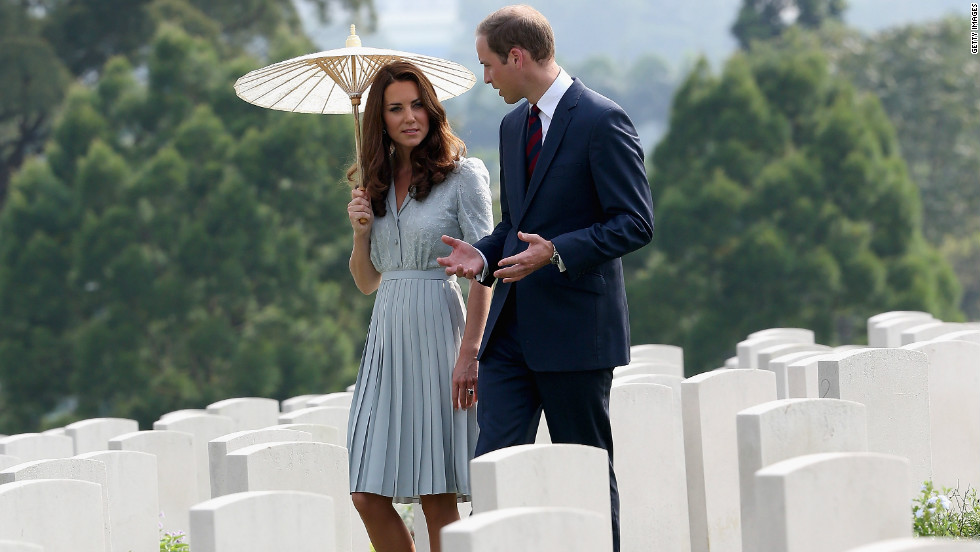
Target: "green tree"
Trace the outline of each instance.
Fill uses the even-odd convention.
[[[108,59],[115,55],[132,56],[146,41],[147,35],[153,33],[154,23],[146,8],[153,0],[46,0],[41,21],[44,36],[70,70],[76,75],[99,70]]]
[[[874,313],[897,309],[923,309],[950,321],[962,317],[955,306],[959,289],[949,265],[921,236],[920,206],[916,188],[908,177],[891,124],[875,97],[857,92],[846,80],[831,75],[825,54],[808,46],[792,32],[777,46],[762,46],[729,59],[721,76],[714,77],[702,59],[675,95],[669,133],[653,152],[651,181],[659,227],[645,265],[629,280],[634,342],[674,343],[685,348],[691,374],[721,366],[735,343],[754,330],[786,325],[813,329],[821,343],[853,343],[862,337],[864,319]]]
[[[778,37],[790,26],[797,25],[810,29],[817,29],[829,21],[841,21],[846,7],[846,0],[744,0],[731,31],[743,49],[748,49],[753,41],[763,41]]]
[[[33,12],[43,15],[40,19],[44,35],[59,56],[76,75],[100,70],[107,60],[119,54],[134,59],[161,23],[174,22],[189,23],[187,30],[195,34],[206,29],[225,44],[237,48],[268,44],[282,28],[302,35],[302,30],[295,2],[291,0],[38,0]],[[331,6],[355,13],[364,13],[366,22],[373,23],[375,16],[371,0],[302,0],[313,6],[321,21],[328,22]]]
[[[964,38],[969,36],[969,19],[962,17],[950,17],[939,21],[891,29],[861,40],[835,40],[834,57],[841,71],[859,87],[877,95],[894,126],[911,178],[919,187],[923,205],[923,230],[930,242],[939,246],[945,237],[964,238],[980,231],[980,127],[980,65],[971,54]],[[961,274],[962,279],[975,279],[976,274]]]
[[[31,162],[13,180],[9,200],[0,217],[0,431],[21,432],[85,417],[112,415],[137,418],[145,428],[166,410],[201,406],[226,397],[252,395],[281,398],[303,393],[341,389],[352,382],[372,300],[353,292],[346,266],[351,243],[345,210],[350,191],[341,178],[353,154],[350,118],[291,114],[257,108],[235,98],[231,83],[257,64],[251,57],[228,57],[200,31],[192,35],[175,26],[162,25],[149,47],[143,69],[118,56],[110,60],[93,87],[74,87],[42,158]],[[300,51],[306,44],[287,33],[276,33],[270,51]],[[69,406],[58,419],[45,418],[60,406]]]
[[[304,37],[295,4],[292,0],[0,0],[0,82],[5,83],[0,89],[0,206],[4,202],[10,177],[30,156],[40,152],[48,138],[53,118],[63,99],[72,75],[93,81],[112,56],[123,56],[136,65],[141,64],[149,40],[162,25],[177,25],[190,35],[206,39],[218,49],[217,56],[231,57],[246,49],[259,56],[278,53],[274,49],[282,44],[282,36]],[[372,0],[302,0],[314,7],[322,21],[327,21],[333,6],[360,15],[370,29],[375,19]],[[313,48],[306,39],[303,51],[296,54],[309,52]]]
[[[976,299],[980,294],[980,286],[973,265],[962,260],[976,254],[968,252],[976,244],[974,236],[980,231],[980,164],[980,106],[975,100],[980,94],[980,68],[964,46],[962,37],[968,35],[969,20],[962,17],[949,17],[938,21],[905,26],[866,36],[839,25],[826,26],[807,38],[813,47],[821,47],[828,53],[833,69],[851,80],[856,86],[877,96],[893,125],[911,179],[918,187],[923,207],[923,233],[929,242],[940,247],[953,266],[963,288],[961,308],[971,320],[980,316]]]
[[[0,80],[3,84],[0,88],[0,207],[4,200],[11,175],[29,156],[38,153],[50,128],[53,112],[63,99],[69,83],[69,73],[48,43],[40,36],[38,26],[21,5],[7,0],[0,2]]]

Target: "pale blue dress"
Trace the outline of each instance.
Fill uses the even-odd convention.
[[[473,457],[478,433],[475,409],[455,410],[451,406],[452,377],[466,318],[461,292],[455,276],[448,277],[435,259],[449,254],[450,248],[439,239],[445,234],[473,243],[491,232],[493,226],[488,171],[481,160],[464,157],[444,182],[433,186],[428,197],[420,201],[407,196],[399,212],[393,185],[388,191],[386,215],[374,219],[371,235],[371,263],[383,275],[377,293],[351,405],[348,434],[351,491],[391,496],[395,502],[414,502],[423,494],[456,493],[459,500],[470,500],[469,461]]]

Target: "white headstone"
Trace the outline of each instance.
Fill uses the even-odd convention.
[[[326,425],[338,428],[339,436],[346,445],[349,415],[350,410],[349,407],[336,406],[321,406],[319,407],[308,407],[283,414],[278,417],[278,424],[311,423]]]
[[[827,347],[823,349],[806,349],[778,356],[769,360],[767,369],[775,374],[777,390],[777,398],[782,399],[794,397],[798,398],[816,398],[817,394],[816,369],[816,362],[813,363],[809,381],[805,372],[801,374],[800,381],[793,381],[794,390],[798,395],[790,394],[790,383],[789,366],[795,362],[829,353],[831,348]],[[805,394],[812,389],[812,397]],[[810,347],[822,347],[815,345],[809,346]]]
[[[568,508],[546,507],[522,507],[505,509],[477,514],[444,527],[441,532],[442,548],[447,551],[458,552],[496,552],[507,551],[564,552],[580,551],[597,552],[611,552],[612,547],[608,532],[607,519],[592,511]]]
[[[195,415],[208,414],[207,410],[203,409],[180,409],[163,414],[157,421],[161,421],[169,419],[175,417],[182,417],[190,415]]]
[[[305,394],[291,397],[280,402],[280,413],[286,413],[306,407],[309,400],[323,395],[321,394]]]
[[[761,349],[757,354],[758,369],[764,369],[771,370],[770,365],[771,361],[777,358],[793,353],[799,352],[826,353],[831,351],[831,347],[823,345],[808,343],[785,343]]]
[[[261,552],[278,551],[301,552],[336,552],[334,529],[334,506],[332,498],[320,494],[297,491],[257,491],[228,495],[212,499],[194,506],[190,512],[191,528],[190,534],[194,552]]]
[[[619,378],[614,378],[612,382],[613,387],[620,385],[640,383],[644,383],[662,385],[669,387],[673,390],[675,405],[680,406],[682,397],[681,387],[684,378],[665,374],[641,374],[637,375],[624,376]]]
[[[885,317],[875,320],[876,317],[871,317],[868,322],[868,343],[870,347],[879,348],[901,346],[901,332],[905,329],[935,320],[930,313],[911,311],[896,311],[893,316]]]
[[[938,336],[934,339],[943,341],[954,340],[966,341],[980,344],[980,330],[965,330],[948,333]]]
[[[687,505],[686,473],[680,403],[675,400],[674,391],[668,386],[638,383],[612,386],[609,409],[615,447],[615,463],[620,500],[621,548],[625,550],[666,550],[685,552],[690,551],[690,535]]]
[[[305,442],[286,442],[257,444],[238,449],[227,454],[229,493],[255,491],[308,491],[329,496],[333,499],[335,518],[335,544],[337,552],[351,552],[351,508],[347,449],[340,446],[309,441]]]
[[[180,431],[192,435],[197,477],[197,501],[203,501],[211,498],[211,487],[208,445],[210,441],[231,433],[235,431],[235,422],[230,417],[199,411],[169,416],[154,422],[153,429],[158,430]]]
[[[858,344],[846,344],[844,345],[839,345],[832,348],[832,352],[835,353],[847,352],[855,350],[865,349],[869,348],[867,346]]]
[[[788,337],[793,339],[798,342],[807,343],[815,343],[815,335],[812,330],[804,328],[794,328],[778,327],[776,328],[769,328],[753,332],[748,335],[746,339],[752,339],[762,337]]]
[[[867,452],[867,432],[866,409],[863,404],[835,399],[788,399],[768,402],[745,409],[737,414],[737,426],[739,461],[742,540],[742,551],[759,550],[759,532],[765,523],[756,513],[755,473],[761,468],[789,458],[824,452]]]
[[[692,551],[699,552],[726,550],[739,551],[741,546],[738,457],[736,414],[749,407],[776,399],[775,376],[771,371],[739,369],[713,371],[692,376],[682,383],[684,436]]]
[[[160,521],[159,486],[157,475],[157,460],[155,455],[141,452],[113,450],[87,453],[77,456],[77,458],[98,461],[104,464],[106,469],[106,487],[108,491],[108,506],[111,544],[114,552],[143,551],[158,550],[160,538],[158,526]]]
[[[787,398],[821,398],[818,377],[818,364],[820,359],[836,356],[833,352],[826,354],[807,354],[786,364]]]
[[[197,502],[197,467],[194,453],[193,436],[187,433],[168,430],[146,430],[123,435],[109,440],[110,450],[134,451],[152,454],[157,457],[157,466],[159,501],[162,518],[163,530],[167,532],[182,531],[186,533],[189,527],[188,512],[191,506]]]
[[[818,362],[818,377],[821,398],[836,398],[863,403],[867,408],[869,451],[897,455],[909,459],[912,473],[911,490],[918,490],[924,481],[932,479],[929,391],[929,359],[923,352],[891,348],[869,348],[823,357]]]
[[[636,361],[623,366],[614,368],[614,378],[619,378],[633,375],[656,374],[663,374],[681,378],[683,377],[682,367],[672,364],[664,362],[646,361]]]
[[[339,406],[349,409],[353,398],[353,392],[336,392],[314,397],[307,401],[306,407],[331,406]]]
[[[24,541],[39,545],[47,552],[104,552],[106,548],[101,486],[92,482],[67,479],[43,479],[22,481],[0,485],[0,539]]]
[[[235,422],[235,431],[241,431],[264,428],[277,423],[279,415],[279,402],[273,399],[249,397],[227,399],[210,404],[207,408],[208,413],[231,417]]]
[[[980,324],[941,322],[937,321],[908,328],[902,331],[900,337],[901,345],[906,345],[917,342],[931,340],[946,334],[980,329]]]
[[[102,494],[101,505],[103,512],[105,552],[111,552],[109,501],[107,482],[106,467],[103,463],[95,460],[72,458],[40,460],[20,464],[0,472],[0,484],[6,484],[19,481],[61,479],[85,481],[99,485]]]
[[[96,418],[78,421],[65,426],[65,434],[74,440],[74,455],[90,452],[108,450],[108,441],[117,436],[124,434],[139,431],[139,426],[136,420],[120,418]]]
[[[896,318],[915,317],[923,317],[928,318],[932,316],[930,313],[921,311],[888,311],[874,315],[868,318],[867,322],[869,330],[873,326],[877,325],[885,321]]]
[[[0,470],[4,470],[12,466],[22,463],[23,461],[19,458],[13,456],[5,455],[0,455]]]
[[[24,461],[63,458],[74,456],[74,444],[71,438],[63,435],[58,435],[35,433],[26,433],[13,435],[0,439],[0,454],[17,457]]]
[[[928,381],[932,459],[932,480],[936,488],[948,487],[962,490],[980,487],[980,344],[963,341],[923,341],[907,345],[903,349],[922,352],[928,357]]]
[[[736,349],[738,361],[738,368],[747,369],[756,369],[760,367],[758,360],[758,355],[762,350],[779,345],[790,344],[813,344],[812,340],[808,341],[800,339],[802,337],[792,334],[771,334],[751,338],[741,341],[736,345]]]
[[[630,354],[631,358],[630,363],[641,362],[662,362],[674,365],[680,368],[680,374],[675,374],[683,377],[684,361],[683,349],[677,346],[662,344],[639,344],[630,347]]]
[[[255,444],[275,442],[312,441],[312,435],[307,432],[274,428],[251,430],[237,432],[222,436],[212,440],[208,444],[211,490],[213,497],[219,497],[229,493],[227,455],[235,450]]]
[[[611,547],[612,535],[609,477],[609,460],[607,452],[599,448],[570,444],[533,444],[509,447],[482,455],[471,461],[471,480],[474,512],[479,513],[506,508],[525,506],[563,507],[579,508],[595,512],[602,516],[606,527],[605,536]]]
[[[279,424],[265,429],[287,429],[307,432],[311,434],[313,441],[346,447],[346,443],[341,440],[339,434],[339,430],[335,427],[322,424],[304,423],[296,423],[294,424]]]
[[[885,539],[911,536],[910,506],[911,502],[909,467],[907,459],[898,456],[874,453],[824,453],[791,458],[758,470],[755,483],[757,494],[756,509],[761,525],[759,535],[759,552],[842,552],[859,545]]]

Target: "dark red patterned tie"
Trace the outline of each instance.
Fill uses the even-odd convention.
[[[535,105],[531,105],[530,114],[528,120],[528,134],[526,150],[527,172],[527,182],[529,182],[533,173],[535,167],[542,147],[542,127],[539,115],[540,109]]]

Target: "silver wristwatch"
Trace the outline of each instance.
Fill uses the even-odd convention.
[[[560,262],[560,257],[556,247],[553,244],[553,253],[550,259],[550,263],[553,265],[558,266]]]

